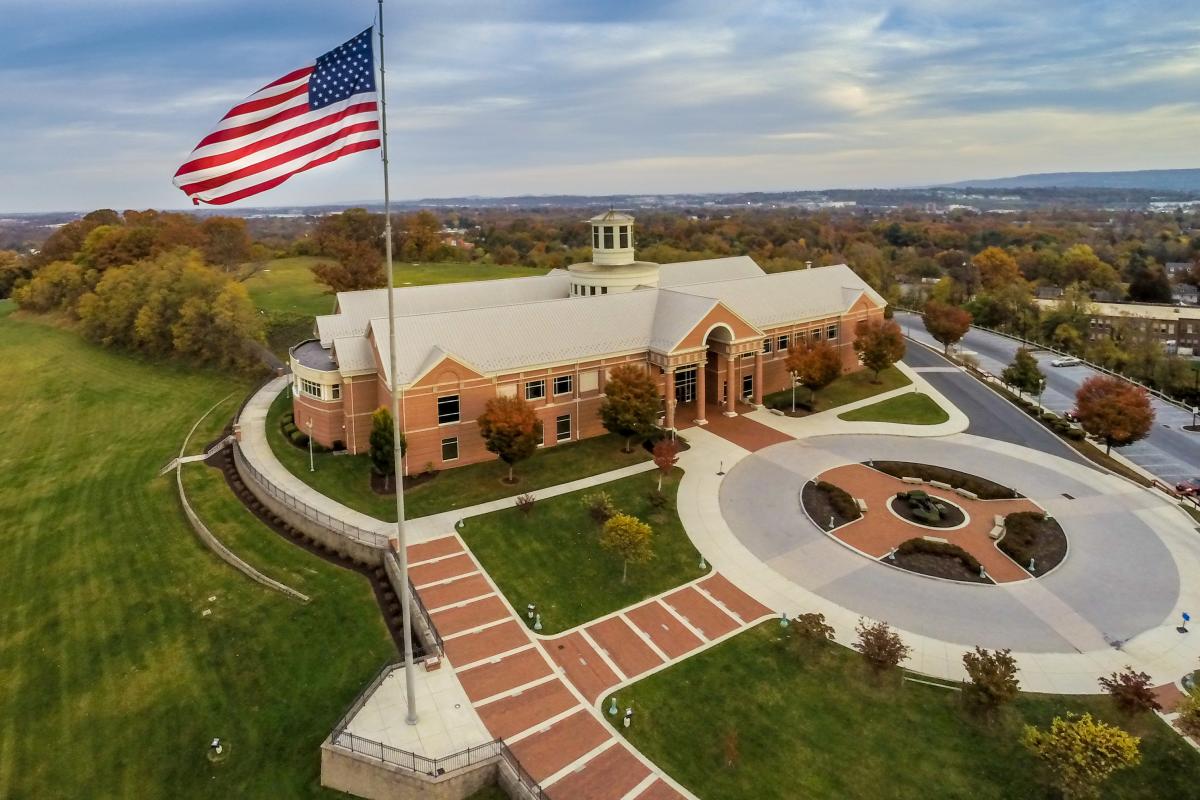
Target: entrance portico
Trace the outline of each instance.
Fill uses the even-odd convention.
[[[687,336],[674,351],[666,355],[652,354],[651,361],[663,370],[664,426],[674,430],[681,421],[705,426],[708,422],[709,405],[724,416],[737,416],[737,402],[760,405],[762,401],[762,349],[763,333],[718,305],[708,317]]]

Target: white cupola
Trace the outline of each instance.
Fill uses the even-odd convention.
[[[636,261],[634,243],[634,218],[627,213],[611,210],[590,219],[593,257],[591,262],[571,265],[568,269],[572,276],[571,295],[580,296],[626,292],[642,287],[656,287],[658,283],[658,264]]]
[[[622,265],[634,263],[633,219],[631,215],[615,211],[610,211],[594,217],[589,220],[592,230],[593,263],[599,265]]]

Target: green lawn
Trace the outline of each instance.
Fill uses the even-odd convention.
[[[864,369],[842,375],[827,387],[816,392],[813,400],[811,413],[821,412],[912,384],[911,380],[895,367],[891,367],[881,372],[877,384],[872,372]],[[764,404],[769,407],[790,412],[793,390],[789,389],[764,396]],[[798,413],[803,414],[800,404],[809,400],[809,390],[801,386],[795,389]]]
[[[185,469],[198,508],[220,536],[257,566],[313,596],[307,606],[256,585],[202,548],[178,507],[174,478],[156,472],[176,454],[186,432],[201,414],[232,391],[242,396],[251,383],[230,376],[141,361],[85,343],[70,331],[12,314],[10,302],[0,303],[0,358],[19,376],[0,402],[1,517],[4,547],[0,570],[0,797],[327,797],[318,782],[320,742],[362,686],[396,653],[365,580],[294,549],[242,511],[215,472],[195,463]],[[215,767],[206,758],[207,743],[216,735],[229,742],[229,758]],[[226,420],[214,417],[196,435],[200,443],[214,436]]]
[[[618,692],[618,705],[636,709],[632,728],[615,728],[653,761],[705,800],[821,798],[887,798],[891,800],[1006,800],[1010,798],[1050,799],[1056,795],[1043,784],[1044,773],[1017,740],[1024,722],[1044,726],[1057,714],[1088,711],[1115,723],[1121,722],[1107,697],[1025,694],[993,724],[982,723],[962,710],[959,692],[911,683],[878,685],[865,675],[858,653],[830,644],[804,656],[783,639],[777,622],[767,622]],[[1133,722],[1131,731],[1142,737],[1143,764],[1114,778],[1102,796],[1115,800],[1200,798],[1200,755],[1153,715]],[[726,752],[736,750],[735,766],[727,766]]]
[[[544,634],[565,630],[702,576],[699,554],[684,531],[673,505],[681,472],[677,470],[664,481],[663,494],[671,500],[666,509],[654,509],[649,498],[656,486],[658,472],[635,475],[599,486],[610,495],[616,508],[652,524],[655,556],[648,564],[630,566],[627,583],[621,584],[622,561],[598,546],[599,527],[590,517],[581,499],[593,489],[539,501],[528,515],[514,507],[467,520],[460,533],[508,600],[518,609],[534,601],[541,609]]]
[[[333,294],[325,287],[314,280],[311,270],[312,265],[332,260],[324,257],[303,256],[275,259],[265,263],[244,282],[256,307],[271,312],[297,312],[310,316],[332,313],[335,303]],[[539,275],[545,274],[546,270],[522,267],[477,263],[415,263],[398,261],[394,264],[396,286],[421,285]]]
[[[414,518],[465,507],[579,479],[648,460],[651,454],[639,446],[631,453],[622,452],[624,440],[611,434],[541,449],[530,459],[517,465],[518,484],[512,486],[501,481],[507,474],[507,466],[496,460],[441,471],[433,480],[410,488],[405,493],[407,518]],[[315,457],[316,472],[309,472],[309,451],[295,446],[282,435],[279,419],[291,410],[291,401],[284,391],[273,403],[269,412],[267,436],[272,450],[283,465],[299,478],[326,495],[354,509],[388,521],[395,521],[395,502],[393,497],[375,493],[370,486],[370,461],[366,454],[354,456],[317,453]]]
[[[869,421],[905,424],[931,425],[946,422],[949,418],[949,414],[925,393],[905,393],[877,403],[855,409],[838,415],[839,419],[849,421]]]

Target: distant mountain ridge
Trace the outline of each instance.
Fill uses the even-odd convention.
[[[950,188],[1081,188],[1139,189],[1150,190],[1194,192],[1200,191],[1200,168],[1099,172],[1070,172],[1029,174],[1003,178],[970,180],[941,185]]]

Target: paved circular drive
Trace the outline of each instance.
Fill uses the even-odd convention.
[[[720,492],[720,510],[733,534],[755,556],[786,579],[850,611],[943,641],[1028,652],[1083,653],[1117,645],[1147,630],[1161,627],[1174,612],[1180,593],[1180,575],[1172,552],[1160,537],[1161,531],[1187,528],[1178,511],[1156,495],[1117,478],[1047,454],[962,434],[935,439],[866,435],[823,436],[774,445],[743,458],[724,478]],[[1058,519],[1071,543],[1065,562],[1043,579],[991,586],[951,583],[909,573],[872,562],[825,535],[806,516],[798,500],[802,485],[817,473],[870,459],[899,460],[942,465],[1012,486]],[[867,513],[889,513],[880,507]]]

